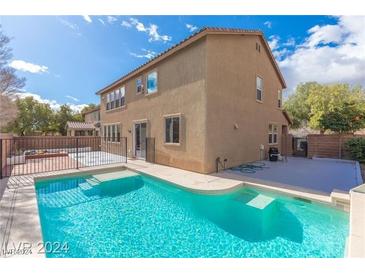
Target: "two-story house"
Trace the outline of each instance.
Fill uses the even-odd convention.
[[[94,108],[82,113],[83,118],[85,122],[78,122],[68,121],[66,125],[67,136],[99,136],[100,134],[100,107],[98,106]]]
[[[120,136],[126,136],[128,140],[127,144],[128,156],[142,158],[146,155],[146,137],[155,137],[155,159],[156,163],[204,173],[210,173],[216,171],[216,158],[227,159],[226,166],[231,167],[245,162],[258,160],[267,156],[268,147],[275,146],[282,150],[290,119],[282,109],[282,90],[287,86],[262,32],[250,30],[215,28],[205,28],[191,36],[97,92],[100,97],[100,112],[102,132],[106,142],[118,143]]]

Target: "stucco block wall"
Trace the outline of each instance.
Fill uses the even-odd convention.
[[[95,111],[85,114],[84,120],[86,121],[84,122],[91,123],[98,122],[99,120],[99,111],[97,111],[99,110]]]
[[[158,73],[158,92],[150,95],[136,93],[136,77],[130,80],[125,83],[126,91],[126,106],[122,109],[106,111],[106,96],[101,94],[101,118],[102,124],[115,123],[121,123],[121,136],[127,137],[128,156],[133,156],[133,137],[132,135],[134,123],[139,120],[147,120],[147,137],[155,137],[156,163],[177,167],[188,170],[203,172],[205,171],[204,162],[205,148],[204,143],[206,120],[206,104],[204,91],[206,84],[206,51],[205,49],[206,43],[204,38],[192,44],[159,63],[158,66],[150,68],[141,74],[143,81],[144,87],[146,87],[146,74],[155,69]],[[164,144],[165,124],[164,115],[172,114],[181,113],[182,116],[181,139],[180,145],[168,145]]]
[[[349,159],[351,154],[347,151],[345,144],[349,140],[353,138],[360,137],[365,138],[365,135],[341,134],[343,135],[335,134],[311,134],[307,136],[308,146],[308,158],[316,157],[335,158],[340,158]]]
[[[259,160],[260,156],[260,145],[264,144],[267,155],[268,146],[268,129],[269,123],[276,123],[279,129],[278,146],[280,151],[281,125],[289,125],[281,110],[277,106],[277,92],[282,89],[281,82],[259,37],[246,35],[228,35],[208,35],[207,40],[207,132],[205,137],[207,148],[205,158],[207,165],[205,170],[212,173],[215,169],[215,159],[219,157],[228,159],[228,168],[245,162]],[[260,76],[264,81],[263,103],[256,101],[256,75]],[[261,52],[256,51],[256,42],[261,45]]]

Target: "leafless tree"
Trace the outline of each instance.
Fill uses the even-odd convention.
[[[16,105],[12,99],[9,96],[0,94],[0,129],[3,129],[7,124],[15,119],[17,115],[17,109]]]
[[[21,91],[25,84],[25,78],[19,78],[15,73],[15,69],[8,66],[8,62],[12,57],[12,49],[8,45],[11,39],[4,34],[3,33],[0,24],[0,130],[9,122],[15,119],[17,113],[17,109],[15,104],[12,99],[16,93]]]

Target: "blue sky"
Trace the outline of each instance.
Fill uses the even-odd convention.
[[[28,78],[24,90],[42,101],[48,102],[54,107],[67,102],[76,109],[84,104],[99,102],[95,92],[146,61],[154,55],[170,47],[201,27],[208,26],[259,29],[263,31],[278,61],[288,85],[287,93],[291,92],[299,82],[313,80],[325,83],[340,81],[365,85],[364,74],[360,72],[365,70],[365,17],[296,16],[0,16],[0,23],[5,34],[13,38],[10,45],[13,49],[13,58],[9,64],[17,70],[18,75]]]

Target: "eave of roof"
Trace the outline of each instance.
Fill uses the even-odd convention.
[[[100,106],[98,106],[90,110],[86,111],[82,113],[83,115],[91,113],[96,111],[100,111]]]
[[[291,119],[289,115],[286,110],[282,110],[282,112],[287,121],[288,121],[289,125],[292,125],[293,124]]]
[[[262,32],[259,30],[236,29],[230,28],[218,28],[206,27],[208,28],[203,28],[163,52],[131,71],[112,83],[96,92],[97,96],[111,89],[135,76],[142,71],[152,66],[176,52],[184,48],[194,42],[204,37],[209,34],[224,34],[255,35],[259,36],[262,40],[269,55],[273,65],[277,73],[283,87],[286,88],[286,84],[283,76],[274,57],[270,48]]]

